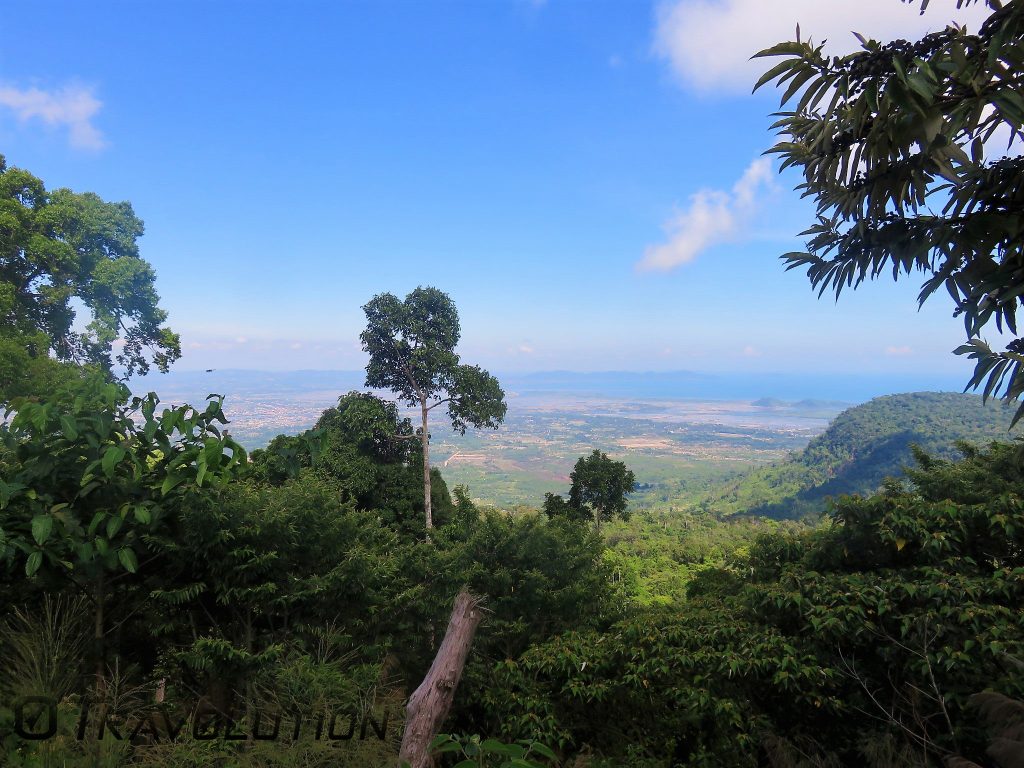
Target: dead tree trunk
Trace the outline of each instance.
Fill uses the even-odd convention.
[[[406,720],[399,757],[400,763],[406,762],[413,768],[429,768],[433,765],[429,753],[430,744],[448,714],[471,647],[476,630],[483,617],[481,598],[471,595],[464,586],[456,597],[450,620],[443,640],[427,675],[410,697],[406,706]]]

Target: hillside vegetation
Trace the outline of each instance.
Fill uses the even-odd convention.
[[[805,449],[782,462],[758,468],[714,488],[699,502],[698,509],[720,516],[741,514],[766,516],[778,519],[795,519],[821,513],[825,508],[827,498],[848,494],[869,494],[880,488],[886,477],[902,477],[904,467],[913,463],[912,446],[916,445],[931,455],[944,458],[955,458],[957,441],[983,444],[1007,437],[1014,410],[999,401],[984,404],[980,396],[954,393],[918,392],[879,397],[840,413],[824,433],[813,439]]]

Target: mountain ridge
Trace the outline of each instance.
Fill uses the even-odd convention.
[[[965,441],[977,444],[1010,439],[1009,426],[1015,409],[995,400],[984,405],[981,396],[946,392],[912,392],[878,397],[839,413],[824,432],[811,440],[807,447],[783,461],[749,471],[710,490],[698,503],[699,509],[719,517],[738,515],[764,516],[779,519],[794,519],[818,515],[826,509],[826,498],[847,494],[868,494],[878,489],[886,477],[900,477],[904,466],[913,465],[912,444],[937,458],[957,458],[956,442]]]

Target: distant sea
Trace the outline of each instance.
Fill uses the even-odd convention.
[[[739,373],[733,374],[680,371],[662,372],[632,372],[611,371],[590,373],[570,372],[543,372],[525,375],[516,374],[498,378],[506,390],[568,392],[648,399],[686,399],[691,398],[733,400],[772,398],[789,401],[810,399],[859,403],[881,395],[915,391],[961,391],[969,376],[961,378],[950,375],[871,375],[771,373],[761,374]]]
[[[969,376],[965,368],[963,376],[927,373],[892,375],[808,374],[779,373],[751,374],[704,373],[687,371],[649,372],[608,371],[592,372],[555,371],[531,373],[495,373],[507,393],[567,393],[633,399],[753,400],[763,398],[796,401],[808,399],[860,403],[881,395],[918,391],[961,391]],[[235,369],[216,369],[210,372],[175,370],[167,374],[154,374],[128,382],[135,392],[155,391],[163,396],[187,394],[190,399],[212,392],[223,394],[250,393],[291,395],[309,392],[362,390],[365,374],[361,371],[300,370],[292,371],[266,371]]]

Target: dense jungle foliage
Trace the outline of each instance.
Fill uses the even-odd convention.
[[[841,497],[818,528],[769,525],[716,541],[729,555],[707,559],[650,601],[586,519],[475,509],[462,487],[450,494],[437,474],[434,536],[425,541],[416,442],[394,439],[408,429],[392,404],[362,393],[348,393],[309,431],[248,456],[222,432],[224,414],[216,397],[204,409],[162,408],[154,396],[131,399],[124,387],[92,375],[36,401],[20,400],[3,432],[2,479],[4,700],[0,722],[9,764],[350,764],[385,763],[396,754],[402,701],[428,668],[454,594],[463,583],[486,598],[488,607],[447,730],[537,741],[567,764],[643,766],[797,764],[927,765],[950,754],[984,755],[985,731],[967,699],[985,689],[1020,697],[1024,634],[1021,623],[1024,465],[1018,444],[960,445],[966,457],[954,462],[917,451],[918,467],[876,495]],[[255,714],[357,712],[376,723],[388,711],[388,737],[336,742],[307,735],[292,742],[169,737],[159,726],[118,741],[108,728],[130,731],[159,694],[179,719],[198,701],[223,717],[222,733],[250,731]],[[59,700],[61,731],[53,740],[31,741],[15,732],[15,697],[34,695]],[[110,703],[76,740],[84,698]],[[689,532],[680,526],[670,534],[685,551]]]

